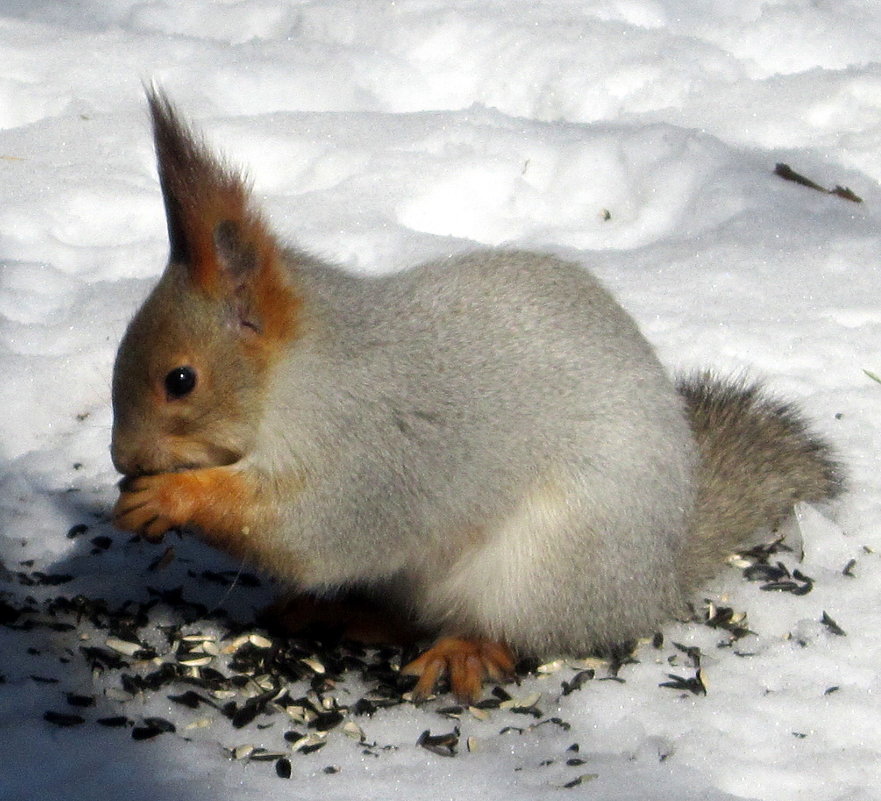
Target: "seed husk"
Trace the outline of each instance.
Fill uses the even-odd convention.
[[[250,644],[258,648],[265,649],[271,648],[273,644],[270,639],[260,634],[253,633],[248,635],[247,640]]]
[[[360,742],[365,741],[365,735],[361,727],[353,721],[347,721],[342,725],[342,730],[345,735]]]
[[[105,645],[113,651],[126,656],[133,657],[145,650],[145,646],[138,642],[128,641],[115,637],[108,637],[105,641]]]
[[[444,757],[452,757],[456,755],[459,738],[459,731],[457,727],[453,732],[439,735],[432,735],[429,730],[425,730],[420,736],[417,741],[417,745],[431,752]]]

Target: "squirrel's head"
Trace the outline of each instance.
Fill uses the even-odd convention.
[[[111,452],[115,467],[126,476],[231,464],[249,453],[256,435],[270,365],[294,336],[299,304],[279,247],[251,203],[248,188],[242,177],[218,160],[180,119],[168,99],[154,90],[148,93],[169,234],[170,258],[163,276],[129,325],[118,352],[113,375],[113,427]]]

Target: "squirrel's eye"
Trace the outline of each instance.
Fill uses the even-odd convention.
[[[186,366],[181,366],[173,369],[166,375],[164,382],[165,389],[167,394],[170,399],[179,399],[189,394],[195,388],[197,380],[196,372],[192,367]]]

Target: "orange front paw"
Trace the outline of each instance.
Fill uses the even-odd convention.
[[[113,521],[118,528],[135,532],[153,542],[159,542],[167,530],[188,524],[192,513],[192,501],[179,474],[157,474],[124,479],[120,485],[120,496],[113,510]]]
[[[472,703],[478,699],[483,682],[487,679],[506,681],[512,679],[514,674],[515,660],[508,646],[502,643],[451,637],[443,637],[422,655],[402,668],[402,673],[420,677],[412,693],[415,700],[423,700],[433,691],[442,675],[448,675],[451,691],[463,703]]]

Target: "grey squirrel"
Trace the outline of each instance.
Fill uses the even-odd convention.
[[[841,478],[829,450],[790,405],[776,401],[755,385],[698,374],[674,386],[630,316],[583,267],[540,253],[493,249],[444,259],[392,275],[359,278],[277,242],[257,207],[241,174],[211,152],[159,90],[147,90],[170,241],[169,265],[125,332],[114,367],[112,459],[123,478],[113,516],[117,526],[157,541],[171,528],[192,526],[207,543],[253,563],[300,592],[320,599],[351,590],[378,601],[438,639],[404,671],[417,675],[416,697],[429,695],[444,672],[459,698],[474,699],[485,679],[510,676],[516,655],[583,655],[652,633],[662,620],[681,611],[689,594],[760,528],[781,523],[797,500],[821,501],[837,495]]]

